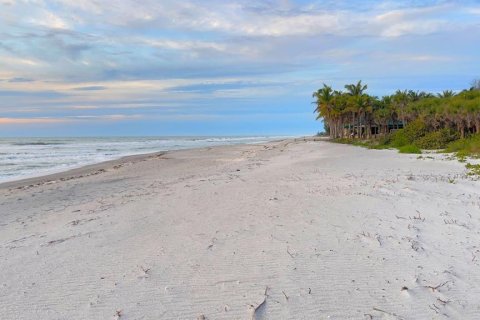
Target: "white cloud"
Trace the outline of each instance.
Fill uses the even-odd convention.
[[[135,28],[154,26],[194,31],[213,31],[231,35],[248,36],[274,36],[278,37],[300,35],[306,36],[319,35],[356,35],[385,36],[411,34],[423,34],[436,31],[448,20],[446,16],[452,11],[461,10],[461,6],[449,4],[434,4],[429,6],[394,9],[390,6],[380,4],[367,10],[337,9],[330,7],[310,6],[302,7],[291,4],[283,5],[273,2],[263,10],[253,10],[243,2],[229,2],[219,1],[207,2],[185,1],[181,2],[173,1],[165,1],[159,2],[150,0],[139,2],[128,0],[117,6],[111,7],[106,3],[86,6],[96,8],[94,12],[101,13],[106,24],[119,25]],[[390,28],[390,32],[383,32],[383,28]],[[91,0],[79,2],[91,4]],[[98,6],[104,7],[99,11]]]
[[[69,28],[69,24],[63,19],[57,15],[50,11],[46,10],[41,10],[36,17],[31,18],[26,20],[30,23],[40,26],[53,29],[67,29]]]
[[[466,12],[472,14],[476,15],[480,15],[480,7],[474,7],[472,8],[467,8]]]
[[[113,114],[111,115],[90,115],[72,116],[68,116],[67,119],[84,120],[93,120],[112,121],[119,121],[132,120],[139,119],[143,118],[143,115],[133,115],[117,114]],[[59,118],[62,119],[66,119],[64,118]]]
[[[92,110],[99,109],[99,107],[98,106],[90,105],[74,105],[76,106],[71,106],[65,107],[66,109],[79,110]]]
[[[447,30],[453,27],[452,21],[446,17],[451,10],[456,10],[452,6],[447,4],[448,5],[439,5],[427,7],[406,9],[398,9],[386,11],[376,15],[373,20],[372,23],[380,36],[389,37],[397,37],[405,35],[424,35],[434,33],[443,30]]]
[[[43,64],[39,61],[34,59],[28,59],[11,56],[3,55],[4,56],[0,56],[0,66],[3,65],[7,68],[8,68],[14,67],[13,68],[20,66],[37,67]]]
[[[15,0],[0,0],[0,5],[11,6],[15,4]]]
[[[149,46],[161,48],[165,48],[179,50],[205,50],[226,51],[226,45],[221,43],[214,42],[208,41],[186,41],[163,39],[150,39],[147,38],[143,39],[139,39],[139,41]]]
[[[440,30],[444,27],[446,27],[445,23],[441,21],[407,21],[388,25],[384,25],[381,35],[385,37],[397,37],[407,35],[421,35],[430,34],[436,32]]]
[[[423,63],[431,62],[432,63],[445,62],[449,62],[453,61],[453,58],[448,56],[440,55],[429,54],[415,53],[405,54],[391,53],[387,54],[383,53],[375,53],[379,58],[385,61],[390,61],[393,63],[396,61],[416,62]]]

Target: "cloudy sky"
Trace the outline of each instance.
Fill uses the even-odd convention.
[[[264,134],[313,134],[322,127],[314,121],[311,93],[325,82],[340,88],[346,83],[362,79],[369,84],[369,93],[380,95],[404,88],[433,91],[466,88],[474,78],[480,77],[480,0],[449,1],[419,0],[402,1],[282,0],[183,0],[123,0],[113,1],[91,0],[0,0],[0,136],[162,135],[241,135]]]

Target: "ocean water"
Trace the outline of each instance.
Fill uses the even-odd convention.
[[[120,158],[124,156],[162,151],[185,149],[222,145],[258,143],[286,137],[258,136],[253,137],[111,137],[67,138],[0,138],[0,182],[10,181],[64,171],[82,166]]]

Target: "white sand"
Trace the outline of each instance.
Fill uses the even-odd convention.
[[[282,319],[480,319],[480,183],[466,178],[464,164],[439,159],[418,160],[416,155],[401,155],[393,151],[379,151],[322,142],[285,141],[258,145],[233,146],[171,152],[163,155],[132,157],[44,178],[0,186],[0,319],[252,319]]]

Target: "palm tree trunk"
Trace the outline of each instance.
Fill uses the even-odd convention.
[[[340,126],[340,136],[343,140],[344,136],[344,129],[343,118],[342,116],[339,120]]]
[[[370,116],[368,120],[368,122],[366,118],[367,118],[366,111],[365,113],[365,126],[367,140],[368,139],[372,138],[371,137],[371,127]]]
[[[352,130],[351,135],[354,140],[355,136],[355,122],[356,118],[355,116],[355,112],[352,113],[352,117],[353,129],[352,127],[351,132]]]
[[[361,139],[361,116],[360,111],[357,118],[358,118],[357,122],[358,120],[357,134],[359,139]]]

